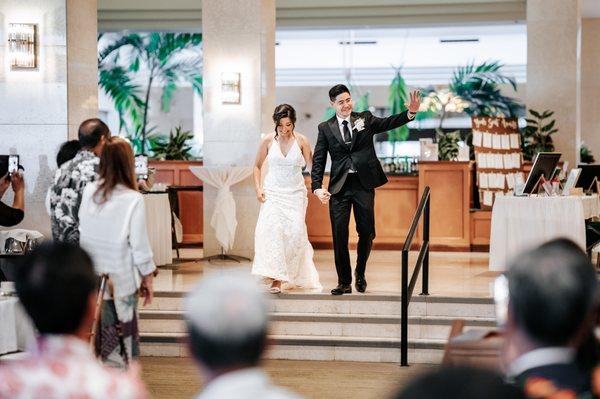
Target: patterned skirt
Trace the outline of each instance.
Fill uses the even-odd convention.
[[[101,312],[99,330],[96,336],[96,346],[97,352],[104,364],[118,368],[126,368],[131,361],[139,356],[139,341],[138,318],[137,310],[138,306],[138,295],[135,293],[131,295],[104,300]]]

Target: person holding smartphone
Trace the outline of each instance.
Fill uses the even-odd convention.
[[[25,188],[24,179],[20,172],[18,171],[11,174],[7,174],[0,179],[0,199],[1,199],[10,186],[14,193],[14,197],[12,207],[0,201],[0,226],[9,227],[19,224],[23,220],[24,216]]]

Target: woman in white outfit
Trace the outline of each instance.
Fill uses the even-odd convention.
[[[262,203],[255,232],[255,256],[251,273],[264,277],[270,281],[270,293],[281,293],[282,282],[291,287],[298,287],[318,290],[322,288],[313,260],[313,250],[308,238],[305,217],[308,202],[305,181],[301,170],[306,166],[309,170],[312,166],[312,154],[310,145],[306,137],[294,131],[296,117],[295,110],[289,104],[281,104],[275,108],[273,118],[275,125],[275,132],[267,135],[262,139],[257,155],[254,170],[254,179],[257,198]],[[266,159],[268,169],[261,186],[261,169]]]
[[[111,137],[106,143],[101,155],[99,167],[99,180],[88,184],[84,190],[79,211],[80,246],[92,256],[97,274],[109,274],[109,288],[105,295],[100,320],[100,327],[97,335],[96,346],[102,360],[107,364],[118,367],[126,367],[131,359],[139,356],[138,305],[138,296],[144,297],[144,305],[150,304],[153,297],[153,277],[156,269],[147,233],[144,200],[137,187],[134,170],[134,158],[130,144],[118,137]]]

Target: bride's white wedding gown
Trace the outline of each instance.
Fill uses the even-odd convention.
[[[255,233],[255,255],[252,270],[253,274],[281,281],[289,286],[294,286],[318,290],[322,288],[313,260],[313,249],[308,239],[305,217],[308,202],[307,195],[307,190],[302,172],[305,162],[299,145],[295,139],[288,153],[284,156],[278,141],[274,139],[269,147],[267,156],[268,170],[264,180],[263,188],[266,200],[261,206]]]

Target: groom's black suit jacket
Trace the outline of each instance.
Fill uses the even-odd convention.
[[[407,111],[385,118],[375,117],[368,111],[358,113],[352,112],[350,117],[351,123],[351,130],[355,125],[357,120],[364,119],[364,128],[359,131],[352,129],[352,144],[349,146],[345,144],[336,116],[318,125],[318,137],[314,152],[311,176],[312,182],[312,191],[322,188],[323,177],[327,159],[327,153],[330,153],[332,161],[328,191],[333,195],[339,192],[343,186],[351,166],[356,172],[363,187],[367,189],[373,189],[385,184],[388,180],[376,155],[373,140],[375,134],[398,128],[410,121],[407,115]]]

